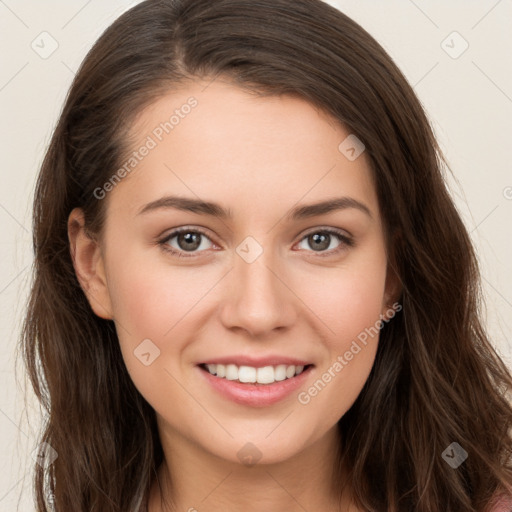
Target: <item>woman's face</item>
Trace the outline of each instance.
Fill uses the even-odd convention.
[[[305,101],[291,96],[258,98],[224,81],[196,83],[166,95],[141,113],[132,131],[136,138],[124,169],[96,194],[107,202],[107,217],[100,248],[93,261],[95,276],[88,285],[88,297],[97,315],[115,320],[125,364],[136,387],[156,412],[163,437],[187,443],[205,454],[240,463],[285,461],[335,432],[336,423],[354,403],[370,373],[377,347],[379,319],[390,311],[391,298],[383,227],[365,149],[347,131]]]

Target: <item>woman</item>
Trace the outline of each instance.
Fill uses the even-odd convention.
[[[94,45],[76,76],[38,177],[34,208],[35,277],[23,333],[26,362],[35,392],[49,413],[41,440],[47,464],[37,468],[35,483],[38,511],[48,510],[49,494],[55,511],[287,510],[372,511],[488,511],[510,506],[511,482],[511,374],[492,347],[479,316],[479,274],[471,241],[446,189],[441,171],[442,157],[422,107],[397,67],[374,39],[345,15],[318,0],[174,0],[142,2],[119,18]]]

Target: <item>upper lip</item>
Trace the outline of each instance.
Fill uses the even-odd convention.
[[[248,366],[258,368],[268,366],[288,365],[301,366],[306,366],[311,364],[310,362],[292,357],[275,355],[271,355],[263,357],[258,357],[243,355],[233,355],[229,356],[212,358],[201,362],[200,364],[206,365],[211,364],[233,364],[237,366]]]

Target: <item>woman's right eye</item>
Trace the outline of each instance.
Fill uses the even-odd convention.
[[[187,228],[180,228],[171,232],[158,242],[163,249],[179,257],[190,257],[199,252],[204,252],[205,249],[212,248],[210,247],[204,247],[204,239],[208,240],[213,245],[209,237],[202,230]]]

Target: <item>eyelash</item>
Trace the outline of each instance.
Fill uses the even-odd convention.
[[[354,240],[340,231],[330,228],[321,228],[307,233],[301,238],[300,242],[312,235],[319,233],[332,235],[338,238],[341,243],[338,247],[329,251],[306,251],[315,253],[320,257],[325,257],[334,255],[344,250],[348,247],[354,247]],[[162,239],[158,241],[158,245],[165,251],[170,253],[178,257],[194,257],[198,252],[192,252],[188,254],[184,251],[179,251],[169,246],[168,243],[172,239],[182,233],[193,233],[200,234],[212,241],[206,232],[199,228],[193,228],[183,227],[173,231]],[[198,251],[199,253],[204,251]]]

